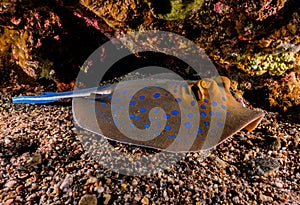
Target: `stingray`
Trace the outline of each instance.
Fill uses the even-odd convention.
[[[221,76],[210,79],[203,79],[196,81],[183,81],[175,79],[157,79],[149,78],[134,80],[129,80],[103,87],[92,88],[59,93],[45,92],[38,96],[21,96],[13,98],[13,103],[32,103],[36,104],[53,102],[62,98],[73,98],[72,103],[73,116],[76,124],[80,127],[114,141],[173,152],[186,152],[211,149],[221,143],[234,134],[243,129],[250,132],[257,127],[264,115],[262,111],[248,109],[236,101],[230,92],[230,80],[226,77]]]

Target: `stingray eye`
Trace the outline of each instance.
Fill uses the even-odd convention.
[[[231,81],[226,77],[224,76],[220,76],[218,77],[217,77],[214,79],[219,86],[224,86],[225,90],[229,90],[230,88]]]
[[[209,80],[201,80],[200,82],[200,86],[203,88],[207,89],[211,86],[212,82]]]

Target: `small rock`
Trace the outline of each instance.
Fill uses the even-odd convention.
[[[232,198],[232,201],[237,204],[241,203],[240,202],[239,198],[240,197],[236,196]]]
[[[149,199],[146,197],[144,197],[141,201],[142,204],[144,205],[148,205],[149,203]]]
[[[111,184],[111,179],[109,178],[106,179],[106,184],[109,185]]]
[[[280,188],[283,188],[283,184],[279,182],[276,182],[275,185],[276,186]]]
[[[18,182],[14,180],[10,180],[12,181],[9,181],[3,186],[10,189],[11,188]]]
[[[98,180],[96,177],[92,177],[92,176],[87,180],[86,185],[91,184],[93,184],[99,181]]]
[[[100,194],[104,192],[104,188],[102,186],[98,186],[94,188],[94,192],[95,191]]]
[[[123,183],[122,182],[121,186],[124,190],[125,189],[127,188],[127,184]]]
[[[7,205],[11,205],[14,201],[14,199],[9,199],[5,201],[4,204]]]
[[[60,189],[63,190],[65,188],[67,188],[73,183],[73,179],[72,175],[68,174],[67,174],[64,180],[60,186]]]
[[[105,200],[104,200],[103,204],[106,205],[108,204],[111,198],[111,195],[109,194],[104,194],[104,196]]]
[[[134,186],[138,185],[138,181],[135,179],[132,180],[132,185]]]
[[[261,194],[260,196],[260,200],[264,202],[272,202],[273,200],[273,198],[272,197]]]
[[[139,201],[141,200],[141,196],[139,195],[135,195],[134,200],[138,202]]]
[[[86,194],[82,197],[81,198],[78,204],[79,205],[96,205],[97,203],[97,199],[95,195],[92,195]]]

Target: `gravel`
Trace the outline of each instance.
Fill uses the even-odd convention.
[[[27,86],[15,86],[1,89],[0,108],[0,204],[124,204],[252,204],[300,204],[300,163],[299,149],[300,125],[286,120],[275,113],[266,112],[266,116],[256,130],[248,134],[243,130],[210,152],[195,152],[182,155],[181,159],[167,169],[143,176],[128,176],[111,171],[95,161],[93,157],[84,151],[79,132],[74,128],[71,109],[71,103],[60,103],[48,105],[15,105],[11,103],[11,97],[21,94],[36,93],[44,88],[31,88]],[[114,146],[116,151],[134,156],[146,156],[155,153],[155,151],[118,143],[110,142]]]

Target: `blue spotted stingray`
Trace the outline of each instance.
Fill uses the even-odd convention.
[[[39,96],[21,96],[13,98],[13,103],[46,103],[55,101],[64,98],[73,98],[73,113],[76,124],[84,129],[115,141],[147,147],[174,152],[184,152],[211,149],[231,136],[242,129],[252,131],[259,123],[263,117],[263,112],[246,108],[236,101],[229,91],[230,85],[230,80],[225,77],[217,77],[213,79],[204,79],[197,81],[185,81],[165,79],[147,79],[131,80],[109,85],[105,87],[93,88],[60,93],[53,93],[49,92],[43,93]]]

